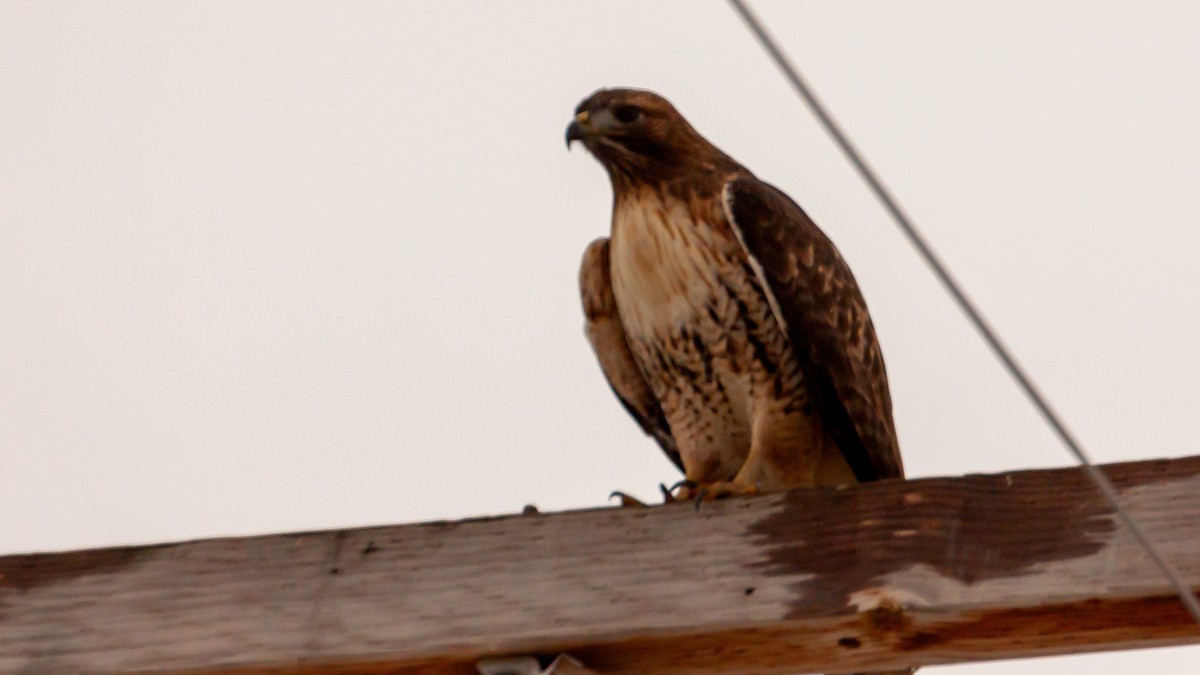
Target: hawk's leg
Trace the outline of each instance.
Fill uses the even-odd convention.
[[[751,415],[751,442],[745,461],[731,482],[737,485],[753,485],[765,492],[774,492],[799,487],[810,487],[818,484],[843,482],[824,475],[837,467],[825,465],[825,454],[831,454],[840,460],[840,453],[823,428],[820,420],[806,413],[804,407],[797,401],[764,396],[755,402]]]

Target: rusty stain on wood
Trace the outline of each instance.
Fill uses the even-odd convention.
[[[0,557],[0,672],[328,673],[472,675],[477,659],[508,655],[570,653],[598,672],[624,674],[848,672],[897,669],[911,665],[1198,642],[1200,632],[1077,469],[872,484],[844,490],[815,490],[717,502],[697,513],[690,505],[541,514],[428,524],[201,541],[166,546]],[[1107,467],[1134,514],[1190,584],[1200,587],[1200,518],[1200,457]]]
[[[885,601],[879,605],[862,613],[862,622],[864,626],[864,634],[870,635],[877,638],[891,634],[898,634],[909,630],[912,624],[912,620],[898,603],[891,601]]]

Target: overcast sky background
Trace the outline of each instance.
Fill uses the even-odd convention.
[[[0,3],[0,554],[511,513],[530,501],[545,510],[598,506],[616,487],[650,498],[677,474],[615,402],[582,336],[575,272],[585,244],[608,231],[611,192],[602,170],[586,153],[562,148],[574,104],[599,86],[640,86],[664,93],[710,140],[797,199],[841,248],[865,290],[887,358],[904,460],[912,477],[1065,465],[1071,462],[724,2],[508,2],[489,3]],[[1099,461],[1195,455],[1200,393],[1200,274],[1194,260],[1200,245],[1200,4],[1192,2],[910,2],[756,2],[759,12]],[[941,668],[943,673],[1195,673],[1200,649],[1177,649]]]

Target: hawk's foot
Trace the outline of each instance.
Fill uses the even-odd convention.
[[[731,497],[755,495],[760,493],[757,485],[744,483],[736,481],[718,481],[698,485],[694,493],[694,502],[698,511],[703,503]]]
[[[664,484],[660,483],[659,488],[664,504],[669,504],[680,501],[685,501],[692,498],[692,493],[688,491],[697,485],[685,479],[676,483],[669,487]],[[609,495],[609,499],[618,498],[622,507],[648,507],[646,503],[622,491],[614,491]],[[677,489],[682,495],[676,494]]]
[[[694,496],[698,484],[686,478],[668,486],[660,483],[659,488],[664,500],[664,504],[691,500]]]
[[[644,502],[622,491],[613,491],[609,496],[609,500],[615,498],[619,499],[621,507],[647,507],[648,505]]]

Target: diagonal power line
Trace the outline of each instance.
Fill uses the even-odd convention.
[[[743,0],[727,0],[813,113],[944,287],[1043,418],[1082,467],[1141,547],[1168,580],[1195,621],[1200,626],[1200,603],[1176,570],[1153,544],[1142,529],[1124,508],[1115,487],[1104,472],[1093,464],[1088,454],[1024,369],[901,207],[893,195],[822,103],[760,20]]]

